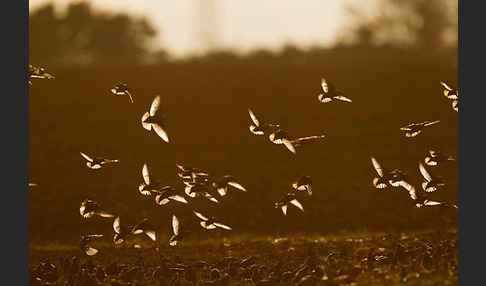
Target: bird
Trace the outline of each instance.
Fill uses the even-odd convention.
[[[31,79],[45,79],[49,80],[54,79],[56,78],[51,74],[46,72],[44,68],[42,67],[36,67],[30,64],[29,65],[29,82],[28,80],[29,85],[32,85]]]
[[[238,190],[246,192],[247,191],[236,179],[236,178],[230,175],[226,175],[217,180],[212,182],[212,186],[216,189],[220,196],[224,196],[228,193],[229,187],[231,187]]]
[[[281,126],[278,124],[264,123],[259,121],[251,109],[248,109],[248,112],[253,123],[249,127],[250,132],[256,135],[264,135],[268,130],[278,128]]]
[[[208,230],[216,229],[217,228],[221,228],[227,230],[232,230],[232,228],[231,227],[224,224],[216,221],[217,219],[214,217],[207,217],[203,215],[199,212],[195,211],[193,211],[196,216],[200,219],[201,219],[200,226]]]
[[[304,212],[304,209],[302,205],[296,198],[294,193],[290,192],[284,196],[274,204],[275,208],[280,208],[282,211],[285,216],[286,216],[289,203],[293,205],[303,212]]]
[[[408,125],[400,128],[400,130],[405,131],[405,136],[408,137],[414,137],[418,135],[422,132],[423,128],[429,126],[436,124],[440,122],[440,120],[437,120],[433,121],[425,121],[421,123],[411,123]]]
[[[93,256],[97,254],[100,251],[97,249],[92,247],[90,244],[93,240],[103,237],[103,235],[101,234],[88,234],[86,235],[82,235],[81,237],[80,244],[80,248],[85,254],[89,256]]]
[[[415,207],[419,208],[426,207],[438,206],[451,207],[457,209],[458,207],[457,205],[441,201],[439,201],[429,200],[426,195],[417,190],[410,184],[407,182],[403,181],[399,183],[404,189],[408,191],[409,195],[409,196],[415,203]]]
[[[322,93],[318,94],[317,99],[322,103],[328,103],[334,100],[337,100],[350,103],[353,101],[352,100],[344,96],[342,92],[337,90],[334,85],[324,78],[321,78],[321,85]]]
[[[310,197],[312,194],[312,181],[310,177],[311,176],[302,176],[300,179],[295,182],[292,183],[292,188],[296,191],[305,191]]]
[[[127,239],[132,233],[127,226],[121,224],[120,216],[118,216],[114,219],[113,224],[113,228],[115,232],[113,239],[113,241],[115,245],[119,245],[126,241]]]
[[[88,199],[84,199],[81,203],[79,211],[80,211],[80,215],[84,218],[90,218],[94,216],[95,215],[105,218],[110,218],[114,217],[114,215],[110,213],[109,213],[100,207],[98,203],[92,200]]]
[[[373,178],[373,186],[378,189],[384,189],[391,186],[396,187],[400,186],[400,182],[406,179],[406,175],[402,171],[398,169],[394,169],[390,171],[382,167],[374,157],[371,157],[372,164],[374,168],[378,175],[378,177]]]
[[[277,144],[283,144],[288,150],[294,154],[296,154],[296,148],[306,143],[309,143],[317,141],[325,137],[325,135],[310,136],[293,139],[290,136],[287,131],[280,129],[279,129],[269,135],[269,139],[272,143]]]
[[[180,231],[180,223],[178,219],[174,214],[172,217],[172,224],[173,234],[170,238],[169,241],[169,245],[172,246],[176,246],[182,239],[182,235]]]
[[[156,114],[159,109],[160,105],[160,96],[156,96],[153,100],[149,111],[144,113],[141,119],[142,124],[143,128],[149,131],[154,130],[157,134],[160,137],[167,143],[169,143],[169,138],[167,133],[164,128],[164,124],[163,124],[161,119],[155,117]]]
[[[158,194],[157,194],[155,198],[155,202],[159,205],[164,205],[170,202],[171,201],[176,201],[187,204],[188,203],[186,199],[182,196],[177,194],[176,190],[173,187],[169,186],[164,186],[166,187],[162,187]]]
[[[39,185],[36,183],[29,182],[28,184],[29,190],[34,187],[38,187]]]
[[[135,102],[133,100],[133,99],[130,89],[126,83],[117,83],[114,87],[110,89],[111,93],[117,96],[128,96],[131,103]]]
[[[429,166],[436,166],[445,162],[450,161],[456,161],[456,159],[452,156],[446,156],[441,153],[441,152],[436,150],[430,149],[423,162]]]
[[[420,172],[426,181],[422,182],[422,187],[424,191],[429,192],[434,192],[440,188],[441,187],[445,185],[440,178],[436,177],[433,177],[426,169],[422,163],[423,162],[419,162],[419,168]]]
[[[143,181],[139,186],[138,188],[140,193],[145,196],[149,196],[153,194],[153,193],[157,193],[157,195],[160,191],[158,190],[160,189],[159,185],[152,181],[150,177],[150,172],[147,164],[145,162],[142,168],[142,173]]]
[[[185,188],[185,192],[189,197],[193,198],[198,197],[202,197],[206,198],[210,201],[217,203],[219,202],[215,197],[210,191],[209,187],[205,184],[197,183],[191,184],[193,183],[187,183]]]
[[[440,83],[443,87],[443,93],[445,97],[452,101],[452,107],[454,111],[458,112],[459,98],[459,90],[456,88],[450,85],[449,85],[443,81],[440,81]]]
[[[146,234],[152,241],[156,241],[156,232],[154,228],[151,223],[150,223],[148,218],[144,218],[132,228],[131,233],[135,235],[142,234]]]
[[[94,157],[92,158],[86,154],[82,152],[80,152],[81,156],[86,160],[87,160],[86,164],[89,168],[94,169],[98,169],[102,168],[103,165],[114,163],[118,163],[119,161],[116,159],[107,159],[99,157]]]

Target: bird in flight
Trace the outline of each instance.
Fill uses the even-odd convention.
[[[426,181],[422,182],[422,187],[424,191],[429,192],[434,192],[440,188],[441,187],[445,185],[441,179],[437,177],[432,176],[427,170],[422,163],[423,162],[419,162],[419,168],[420,172]]]
[[[422,192],[416,190],[415,187],[408,183],[404,181],[403,180],[400,184],[404,189],[408,191],[409,197],[414,201],[417,208],[428,207],[438,206],[449,207],[453,208],[458,209],[457,205],[446,202],[441,201],[429,200],[426,195],[427,194],[421,193]]]
[[[440,122],[440,120],[436,120],[434,121],[427,121],[420,123],[411,123],[408,125],[400,128],[400,130],[405,131],[405,136],[408,137],[414,137],[418,135],[423,131],[424,127],[434,125]]]
[[[232,230],[232,228],[231,227],[224,224],[216,221],[217,219],[214,217],[207,217],[200,213],[201,212],[193,211],[196,216],[202,221],[200,223],[201,227],[202,227],[208,230],[219,228],[227,230]]]
[[[287,194],[280,199],[274,204],[275,208],[280,208],[283,214],[286,215],[287,213],[288,205],[291,204],[293,205],[303,212],[304,212],[304,209],[302,205],[296,198],[294,193],[291,192]]]
[[[430,149],[423,162],[429,166],[438,166],[438,165],[448,161],[456,161],[456,159],[452,156],[446,156],[441,153],[441,152],[436,150]]]
[[[144,113],[141,119],[142,124],[143,128],[149,131],[154,130],[160,138],[161,137],[165,142],[169,143],[169,138],[167,133],[164,128],[164,125],[161,119],[156,117],[157,111],[159,110],[160,104],[160,96],[156,96],[153,100],[149,111]]]
[[[251,119],[253,123],[249,127],[250,132],[256,135],[264,135],[268,130],[279,128],[279,125],[277,124],[266,123],[260,122],[251,109],[248,109],[249,114]]]
[[[131,233],[135,235],[142,234],[144,234],[148,236],[152,241],[156,241],[156,232],[154,228],[151,223],[150,223],[148,218],[144,218],[132,228]]]
[[[84,199],[81,203],[79,211],[80,211],[80,215],[84,218],[90,218],[94,216],[95,215],[106,218],[110,218],[114,217],[114,215],[106,211],[100,207],[98,203],[92,200],[88,199]]]
[[[155,202],[159,205],[164,205],[170,202],[171,201],[175,201],[187,204],[188,203],[186,199],[182,196],[176,193],[178,192],[172,187],[170,186],[166,186],[162,188],[161,189],[155,198]]]
[[[399,187],[402,181],[406,180],[406,175],[401,170],[397,169],[390,170],[383,168],[377,160],[373,157],[371,157],[371,161],[374,168],[378,176],[373,179],[373,186],[378,189],[384,189],[391,186],[395,187]]]
[[[130,89],[126,83],[117,83],[114,87],[110,89],[111,93],[115,95],[116,96],[128,96],[129,99],[132,104],[134,102],[133,99]]]
[[[231,187],[238,190],[245,192],[247,191],[236,179],[236,178],[230,175],[226,175],[217,180],[213,182],[212,183],[212,187],[216,189],[220,196],[225,196],[230,188]]]
[[[308,143],[315,142],[325,138],[325,135],[321,135],[302,137],[294,139],[289,135],[287,131],[280,129],[279,129],[269,135],[269,139],[272,143],[277,144],[283,144],[288,150],[294,154],[296,154],[296,148]]]
[[[142,168],[142,173],[143,181],[139,186],[138,188],[140,193],[145,196],[149,196],[153,194],[157,194],[161,191],[159,191],[160,187],[159,184],[156,183],[151,180],[150,172],[147,164],[145,162]]]
[[[45,80],[55,79],[55,77],[51,74],[46,72],[44,68],[42,67],[36,67],[30,64],[29,65],[29,85],[32,85],[31,79],[47,79]]]
[[[452,86],[448,84],[443,81],[440,81],[440,83],[444,89],[443,88],[443,93],[445,97],[452,101],[452,108],[457,112],[458,112],[459,100],[459,90],[455,87]]]
[[[350,103],[352,102],[352,100],[344,96],[343,92],[337,90],[335,86],[323,77],[321,80],[321,87],[322,93],[318,94],[317,99],[322,103],[328,103],[334,100],[337,100]]]
[[[181,228],[180,223],[178,219],[174,214],[172,217],[172,226],[173,234],[170,238],[169,241],[169,245],[172,246],[176,246],[182,239],[183,238],[182,235],[180,228]]]
[[[115,159],[107,159],[100,157],[91,157],[86,154],[82,152],[80,152],[81,156],[87,161],[86,164],[90,169],[99,169],[103,166],[107,164],[116,163],[120,162],[119,161]]]
[[[310,177],[311,176],[303,176],[297,181],[292,183],[292,188],[296,191],[302,191],[307,192],[307,193],[310,197],[312,194],[312,181]]]

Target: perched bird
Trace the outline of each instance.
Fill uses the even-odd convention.
[[[104,165],[114,163],[118,163],[119,161],[115,159],[107,159],[99,157],[95,157],[91,158],[91,157],[82,152],[80,152],[81,156],[85,159],[87,160],[86,164],[89,168],[94,169],[99,169]]]
[[[412,185],[404,181],[403,180],[400,184],[403,188],[407,190],[411,199],[415,202],[415,206],[418,208],[425,207],[438,206],[451,207],[457,209],[458,207],[457,205],[439,201],[429,200],[426,195],[421,193],[421,192],[416,190]]]
[[[281,199],[276,202],[275,203],[275,208],[281,208],[282,211],[285,216],[286,216],[289,203],[293,205],[303,212],[304,212],[304,209],[302,205],[296,198],[294,193],[288,193],[288,194],[282,197]]]
[[[178,219],[174,214],[172,217],[172,224],[173,234],[170,238],[169,241],[169,245],[171,246],[175,246],[182,240],[182,236],[180,230],[180,223]]]
[[[254,114],[251,109],[248,109],[249,114],[251,119],[253,123],[249,126],[250,132],[256,135],[262,135],[266,132],[271,129],[279,128],[279,124],[274,124],[264,123],[260,122]]]
[[[204,228],[208,230],[219,228],[229,230],[233,229],[231,227],[224,224],[216,221],[217,219],[214,217],[207,217],[196,211],[193,211],[196,216],[200,219],[201,219],[200,225]]]
[[[443,163],[447,161],[455,161],[455,158],[452,156],[445,156],[440,152],[436,150],[430,149],[423,162],[429,166],[436,166]]]
[[[187,204],[188,203],[186,199],[182,196],[177,194],[177,192],[173,187],[169,186],[164,186],[166,187],[161,188],[159,192],[156,196],[155,198],[155,202],[159,205],[164,205],[170,202],[171,201],[176,201]]]
[[[322,103],[328,103],[332,101],[333,99],[345,102],[352,102],[352,100],[344,96],[342,92],[337,90],[333,84],[326,80],[326,79],[322,78],[321,81],[321,87],[322,91],[323,92],[318,95],[318,100]]]
[[[452,108],[457,112],[458,112],[459,98],[459,90],[456,88],[449,85],[443,81],[440,81],[440,83],[444,89],[443,92],[444,96],[448,98],[448,99],[452,101]]]
[[[143,115],[141,120],[143,128],[149,131],[154,130],[164,141],[168,143],[169,139],[167,133],[164,128],[164,124],[163,124],[161,119],[156,117],[155,116],[160,106],[160,96],[156,96],[152,102],[149,112],[145,112]]]
[[[312,194],[312,181],[310,177],[311,176],[303,176],[297,181],[292,183],[292,186],[295,191],[303,191],[307,192],[310,197]]]
[[[148,218],[145,218],[133,227],[131,233],[135,235],[141,234],[143,233],[147,235],[152,241],[156,241],[156,233],[154,228],[151,223],[150,223]]]
[[[55,77],[51,74],[47,73],[43,67],[36,67],[30,64],[29,65],[29,85],[32,85],[31,79],[47,79],[45,80],[55,79]]]
[[[235,189],[240,190],[245,192],[247,191],[233,176],[229,175],[222,176],[219,180],[212,182],[212,186],[216,189],[220,196],[224,196],[228,193],[229,187],[233,187]]]
[[[101,234],[89,234],[85,235],[82,235],[81,237],[80,244],[80,248],[86,255],[91,256],[95,255],[99,252],[98,249],[92,247],[90,244],[93,240],[103,237],[103,235]]]
[[[94,216],[95,215],[106,218],[110,218],[114,217],[114,215],[110,213],[109,213],[101,208],[98,203],[89,199],[86,199],[81,202],[80,211],[80,215],[84,218],[90,218]]]
[[[131,94],[130,89],[126,83],[118,83],[112,88],[110,89],[111,93],[117,96],[128,96],[130,100],[131,104],[132,103],[134,102]]]
[[[144,182],[141,183],[138,188],[140,193],[143,195],[148,196],[153,194],[154,193],[158,194],[160,191],[160,186],[151,180],[150,176],[150,172],[147,164],[145,162],[142,168],[142,175]]]
[[[429,192],[433,192],[437,190],[441,187],[445,185],[440,178],[436,177],[434,177],[425,169],[424,165],[420,162],[419,163],[419,168],[420,172],[426,181],[422,182],[422,187],[424,191]]]
[[[400,186],[400,182],[406,179],[406,175],[402,171],[398,169],[394,169],[390,171],[382,167],[374,157],[371,157],[372,164],[374,168],[378,175],[378,177],[373,178],[373,184],[375,188],[380,189],[384,189],[391,186],[396,187]]]
[[[424,127],[430,126],[436,124],[440,122],[440,120],[435,120],[437,121],[427,121],[420,123],[411,123],[408,125],[400,128],[400,130],[405,131],[405,136],[408,137],[414,137],[418,135],[422,132]]]

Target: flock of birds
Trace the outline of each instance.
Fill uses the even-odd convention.
[[[147,164],[142,167],[142,181],[138,187],[139,194],[146,197],[153,196],[156,205],[179,204],[190,204],[190,200],[199,197],[216,204],[231,191],[248,191],[234,176],[228,175],[217,178],[210,176],[207,171],[197,168],[176,164],[177,175],[184,185],[184,194],[172,186],[165,186],[153,179]],[[441,189],[445,185],[440,177],[434,176],[423,166],[433,167],[455,159],[451,156],[445,156],[435,150],[430,150],[423,162],[419,162],[419,170],[424,179],[421,190],[409,183],[407,175],[399,169],[390,170],[383,168],[376,158],[371,158],[372,165],[378,176],[372,180],[373,186],[378,189],[383,189],[397,188],[406,190],[417,207],[443,206],[457,208],[456,205],[441,201],[436,201],[428,199],[427,195]],[[113,243],[120,246],[131,236],[145,234],[150,240],[155,242],[158,238],[154,227],[146,217],[134,226],[124,225],[119,216],[103,208],[96,202],[90,199],[86,199],[81,202],[79,210],[81,216],[86,219],[96,216],[113,219]],[[266,135],[271,143],[285,146],[292,154],[296,154],[298,148],[306,144],[322,140],[326,135],[318,135],[296,138],[291,137],[287,131],[281,128],[280,124],[264,122],[258,119],[252,110],[248,109],[251,122],[249,129],[251,134],[260,136]],[[299,193],[312,196],[312,179],[308,176],[303,176],[290,185],[290,190],[274,203],[274,207],[281,210],[283,215],[287,214],[290,204],[303,212],[304,208],[298,198]],[[141,116],[141,126],[148,131],[154,131],[166,143],[170,142],[163,117],[158,114],[161,103],[160,95],[153,99],[149,110]],[[339,102],[352,103],[352,100],[347,97],[326,79],[321,79],[321,92],[317,97],[318,101],[322,103]],[[228,230],[233,229],[214,217],[205,215],[197,210],[193,210],[194,215],[200,222],[201,227],[207,230],[221,229]],[[118,159],[110,159],[93,156],[80,152],[85,161],[88,168],[97,170],[109,165],[118,163]],[[400,128],[406,137],[415,137],[422,133],[425,128],[439,123],[439,120],[413,123]],[[81,237],[80,248],[88,256],[96,255],[99,251],[92,246],[92,242],[104,236],[100,234],[86,234]],[[176,215],[172,215],[171,223],[173,233],[168,242],[170,246],[176,246],[184,237],[180,221]],[[453,110],[458,111],[458,89],[441,81],[444,95],[452,102]],[[32,85],[31,79],[55,79],[53,75],[46,72],[44,68],[40,68],[29,65],[29,85]],[[126,83],[119,83],[109,90],[116,96],[127,96],[132,104],[135,97]],[[29,183],[30,188],[38,185],[34,183]],[[141,247],[137,243],[133,247]]]

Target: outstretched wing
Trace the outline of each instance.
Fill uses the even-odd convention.
[[[425,179],[429,182],[432,181],[432,178],[430,174],[425,168],[421,162],[419,164],[419,168],[420,172]]]
[[[87,161],[92,162],[93,162],[93,159],[84,153],[82,152],[80,152],[81,156],[85,158]]]
[[[384,175],[384,171],[380,164],[378,162],[374,157],[371,157],[371,160],[374,168],[377,173],[380,177],[383,177]]]
[[[294,199],[289,202],[292,204],[302,211],[304,211],[304,209],[302,205],[297,199]]]
[[[121,230],[120,219],[119,215],[118,217],[116,217],[113,223],[113,228],[116,233],[120,234]]]
[[[322,78],[321,79],[321,87],[324,93],[328,93],[329,91],[329,85],[326,79]]]
[[[178,218],[174,215],[173,214],[172,221],[172,225],[173,231],[175,235],[178,235],[179,233],[180,224]]]
[[[160,96],[156,96],[152,102],[150,109],[150,116],[155,116],[155,115],[159,108],[160,104]]]
[[[437,120],[433,121],[430,122],[430,121],[424,123],[424,126],[430,126],[436,124],[440,122],[440,120]]]
[[[150,185],[150,175],[148,167],[146,163],[144,163],[142,170],[142,174],[144,181],[147,185]]]
[[[258,126],[259,126],[259,121],[254,114],[251,109],[248,109],[248,110],[250,117],[255,125]]]
[[[245,191],[246,193],[246,190],[242,185],[237,182],[233,181],[229,181],[231,182],[228,182],[228,185],[233,187],[242,191]]]
[[[295,148],[291,142],[287,139],[282,139],[283,144],[285,145],[288,150],[294,154],[296,154],[296,152]]]
[[[150,123],[145,123],[144,121],[148,119],[150,117],[149,112],[145,112],[142,117],[141,120],[141,121],[143,128],[149,131],[151,130],[151,128],[152,124]]]
[[[204,221],[206,221],[209,219],[200,213],[196,211],[193,211],[196,216],[200,219]]]
[[[214,225],[220,228],[222,228],[228,230],[232,230],[232,229],[231,227],[224,224],[218,222],[214,222]]]
[[[340,95],[336,96],[333,97],[333,98],[338,100],[351,103],[352,101],[352,100],[344,96]]]
[[[182,203],[186,203],[186,204],[188,203],[186,199],[182,196],[178,195],[172,195],[174,196],[170,196],[169,198],[175,201],[177,201]]]
[[[440,81],[440,84],[447,90],[452,91],[453,89],[448,85],[444,82],[442,81]]]
[[[281,205],[281,209],[284,215],[288,214],[287,213],[288,206],[287,205],[283,205],[282,207]]]
[[[152,126],[155,131],[158,135],[160,137],[166,142],[169,143],[169,139],[167,134],[166,132],[159,124],[153,123]]]

